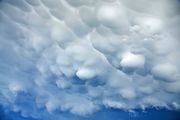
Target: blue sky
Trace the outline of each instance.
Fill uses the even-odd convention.
[[[0,107],[0,120],[101,120],[178,120],[180,112],[180,40],[180,4],[179,0],[87,0],[0,0]]]
[[[65,116],[67,119],[72,120],[100,120],[98,119],[109,120],[144,120],[179,120],[180,118],[180,112],[176,111],[174,111],[163,109],[158,109],[152,108],[145,111],[140,110],[136,110],[136,113],[131,113],[124,111],[116,109],[108,109],[106,108],[102,110],[95,113],[91,115],[89,115],[85,117],[81,117],[77,116],[69,115],[66,113],[59,113],[59,116]],[[23,117],[19,114],[21,113],[17,113],[6,111],[1,107],[1,112],[0,117],[1,115],[1,120],[44,120],[49,118],[34,119],[29,117]]]

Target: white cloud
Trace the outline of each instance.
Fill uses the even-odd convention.
[[[145,108],[153,106],[179,109],[180,103],[179,95],[180,93],[180,65],[178,61],[180,57],[179,40],[179,24],[180,14],[177,7],[178,1],[159,0],[155,1],[139,0],[135,1],[127,0],[54,0],[50,2],[47,0],[26,0],[22,2],[11,2],[7,0],[0,1],[0,57],[0,96],[2,99],[1,104],[5,106],[11,106],[12,110],[21,111],[24,116],[28,116],[41,117],[47,112],[53,116],[59,111],[68,112],[77,115],[83,115],[91,114],[99,109],[103,106],[128,110],[139,108]],[[21,94],[29,94],[34,98],[30,101],[22,101],[26,103],[30,104],[31,108],[22,104],[18,104]],[[30,114],[31,110],[37,111],[41,108],[46,110],[38,115],[34,113]]]
[[[135,68],[139,68],[144,67],[145,60],[144,56],[140,55],[136,54],[138,55],[131,54],[133,53],[124,53],[124,54],[121,61],[120,60],[120,64],[122,67],[129,68],[133,68],[131,69]]]
[[[125,29],[127,30],[129,26],[128,20],[126,15],[126,11],[124,7],[123,9],[123,6],[117,3],[115,4],[110,4],[98,6],[97,11],[97,17],[101,24],[102,23],[104,25],[113,29]]]
[[[79,78],[83,80],[84,79],[91,79],[95,76],[93,71],[89,69],[85,68],[83,68],[79,69],[76,73],[76,74]]]
[[[179,77],[177,68],[176,67],[176,66],[169,64],[165,63],[167,64],[160,64],[152,68],[152,73],[154,77],[168,81],[178,80]]]

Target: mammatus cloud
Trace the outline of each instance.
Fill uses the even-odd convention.
[[[171,1],[169,0],[137,0],[134,2],[131,0],[2,0],[0,3],[0,104],[11,109],[13,111],[19,112],[24,116],[30,116],[34,118],[42,118],[46,113],[56,117],[56,111],[69,112],[78,115],[84,115],[91,114],[99,110],[103,107],[131,110],[138,108],[145,109],[149,107],[164,107],[170,109],[180,109],[180,47],[179,43],[180,27],[180,9],[178,0]]]

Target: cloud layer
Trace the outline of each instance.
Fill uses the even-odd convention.
[[[167,0],[159,0],[155,1],[143,0],[137,0],[135,3],[130,0],[34,0],[2,0],[0,3],[0,104],[14,111],[19,112],[24,116],[30,116],[34,118],[39,118],[46,113],[55,116],[57,111],[65,112],[69,112],[76,115],[87,115],[99,110],[103,107],[114,108],[126,110],[130,110],[138,108],[144,109],[150,107],[163,107],[171,109],[180,109],[180,65],[178,60],[180,60],[180,45],[179,41],[180,29],[180,9],[178,0],[171,1]]]

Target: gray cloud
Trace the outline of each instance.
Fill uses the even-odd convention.
[[[129,110],[140,108],[144,109],[150,107],[163,107],[171,109],[179,109],[180,103],[179,97],[180,91],[180,65],[178,61],[180,57],[179,38],[179,21],[180,17],[179,12],[178,1],[159,0],[155,1],[139,0],[135,3],[129,0],[54,0],[50,1],[46,0],[26,0],[22,1],[18,0],[3,0],[0,4],[0,61],[0,103],[4,106],[10,106],[13,111],[19,111],[25,116],[39,117],[45,113],[38,114],[34,113],[30,114],[29,111],[43,109],[50,114],[54,114],[58,111],[64,111],[83,116],[94,112],[98,110],[103,106],[114,108]],[[29,94],[33,96],[31,103],[32,109],[24,105],[29,100],[22,104],[18,104],[17,100],[20,99],[20,93]]]

